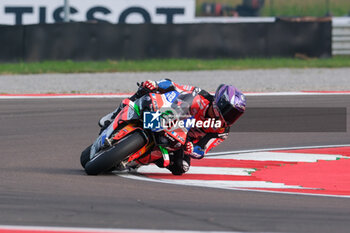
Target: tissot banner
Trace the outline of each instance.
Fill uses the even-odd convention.
[[[188,23],[193,21],[195,16],[195,0],[102,0],[69,0],[70,8],[70,20],[75,22],[92,21],[103,21],[111,23],[154,23],[158,24],[173,23]],[[64,0],[0,0],[0,25],[5,24],[14,25],[62,22],[64,17]]]

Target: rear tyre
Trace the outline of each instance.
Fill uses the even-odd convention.
[[[86,163],[89,161],[90,161],[90,152],[92,145],[88,146],[81,154],[80,161],[83,168],[85,168]]]
[[[88,175],[97,175],[104,172],[111,170],[114,166],[118,164],[128,156],[136,152],[144,146],[147,142],[145,136],[139,131],[135,131],[119,141],[118,143],[102,152],[98,152],[100,153],[90,161],[87,162],[85,166],[85,170]]]

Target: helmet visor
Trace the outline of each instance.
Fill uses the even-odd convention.
[[[231,125],[244,113],[240,111],[232,106],[232,104],[225,98],[221,98],[217,105],[220,111],[220,113],[226,124],[230,126]]]

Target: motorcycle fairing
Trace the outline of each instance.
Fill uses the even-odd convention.
[[[112,139],[113,139],[117,141],[121,139],[132,132],[136,130],[141,130],[142,132],[142,129],[138,127],[131,124],[130,124],[128,125],[127,125],[121,129],[114,135]]]
[[[90,154],[90,159],[92,159],[98,151],[102,148],[105,143],[106,139],[107,139],[111,136],[114,131],[114,129],[113,124],[110,124],[98,137],[92,145],[91,147]]]
[[[132,101],[128,99],[127,99],[122,102],[125,104],[126,104],[121,110],[114,120],[113,125],[114,130],[115,130],[120,126],[118,125],[122,122],[139,119],[140,113],[139,106]]]
[[[92,159],[99,150],[105,145],[106,139],[110,139],[112,133],[120,127],[120,123],[127,121],[140,118],[139,117],[139,110],[138,106],[128,99],[125,99],[122,103],[126,105],[125,106],[119,113],[114,120],[113,123],[108,126],[99,136],[95,141],[92,146],[90,152],[90,159]],[[136,129],[136,128],[128,127],[130,128],[125,128],[125,130],[121,130],[116,134],[118,135],[119,133],[124,135],[125,136]],[[121,139],[122,137],[121,136],[117,139]]]
[[[166,112],[170,109],[180,116],[183,116],[183,114],[187,109],[181,109],[181,103],[183,103],[182,99],[177,100],[181,95],[181,93],[174,91],[164,94],[150,93],[147,95],[142,97],[134,102],[128,99],[123,100],[124,106],[114,120],[99,136],[92,145],[90,153],[90,159],[92,159],[95,155],[105,144],[111,136],[121,125],[121,123],[133,120],[139,120],[142,112],[152,107],[154,111]],[[146,153],[152,148],[153,144],[148,142],[145,146],[128,158],[128,162],[137,161],[141,163],[146,161],[150,162],[159,159],[159,156],[152,156],[150,152],[147,157]],[[180,128],[175,130],[170,130],[164,129],[165,133],[179,142],[183,145],[186,140],[188,129],[184,128]],[[136,130],[144,130],[130,123],[117,132],[112,139],[117,141]],[[168,166],[170,161],[168,150],[164,147],[159,146],[161,152],[164,160],[164,167]],[[184,106],[190,106],[187,102]],[[141,156],[146,155],[146,158]],[[152,106],[146,106],[151,104]]]
[[[128,160],[128,162],[130,162],[141,159],[141,157],[147,153],[151,148],[153,145],[153,143],[148,143],[138,151],[130,156]],[[151,162],[151,158],[149,158],[149,162]]]
[[[163,156],[160,150],[156,147],[154,147],[154,149],[149,153],[145,156],[141,156],[135,161],[139,164],[144,165],[151,164],[149,163],[154,162],[162,158],[163,158]]]
[[[183,120],[182,117],[187,114],[188,115],[189,108],[190,104],[186,103],[185,101],[181,99],[181,93],[176,91],[172,91],[164,94],[150,93],[150,96],[152,101],[153,111],[159,111],[165,113],[165,115],[169,115],[169,112],[175,117],[179,120]],[[178,141],[183,145],[185,144],[187,135],[189,129],[185,127],[181,128],[174,130],[170,128],[163,128],[164,132]]]

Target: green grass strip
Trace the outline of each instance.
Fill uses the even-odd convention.
[[[285,58],[272,58],[268,59],[258,58],[254,59],[250,58],[244,59],[219,59],[211,60],[189,59],[162,59],[140,60],[129,61],[125,60],[117,61],[98,61],[84,62],[62,61],[51,61],[27,63],[26,62],[14,63],[0,63],[0,74],[31,74],[54,73],[86,73],[109,72],[148,72],[171,71],[187,71],[210,70],[234,70],[257,69],[295,68],[331,68],[350,67],[350,56],[338,56],[328,59],[307,59]]]

